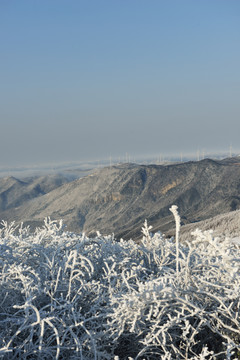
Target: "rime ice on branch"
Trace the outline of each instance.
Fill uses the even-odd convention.
[[[226,238],[214,238],[212,233],[196,230],[186,246],[179,242],[180,218],[174,205],[171,209],[176,221],[176,238],[174,242],[158,233],[150,233],[151,227],[144,223],[142,244],[138,244],[133,241],[116,241],[112,236],[91,238],[64,231],[63,224],[46,218],[44,226],[31,235],[29,228],[3,222],[0,231],[0,357],[5,360],[16,358],[23,359],[63,359],[100,360],[125,359],[146,360],[155,359],[166,360],[177,359],[200,360],[233,360],[239,358],[240,326],[240,263],[239,248]]]

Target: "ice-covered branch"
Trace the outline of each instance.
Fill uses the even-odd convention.
[[[175,242],[165,237],[160,233],[150,234],[151,227],[145,221],[142,242],[138,244],[133,241],[117,241],[111,236],[99,236],[93,239],[63,231],[63,224],[46,218],[44,225],[33,234],[26,228],[3,222],[0,234],[0,357],[6,360],[17,358],[25,360],[30,359],[61,359],[66,358],[86,360],[94,359],[103,360],[121,359],[148,360],[152,359],[171,360],[175,359],[200,360],[233,360],[239,358],[240,344],[240,268],[239,249],[227,238],[214,238],[212,232],[203,232],[196,230],[186,246],[179,242],[180,218],[175,205],[171,209],[175,218],[176,226]]]

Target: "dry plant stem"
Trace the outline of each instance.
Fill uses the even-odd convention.
[[[180,224],[180,217],[177,210],[179,208],[175,205],[171,205],[173,206],[169,209],[171,211],[174,216],[176,229],[176,234],[175,238],[176,246],[176,272],[177,280],[179,277],[179,242]]]

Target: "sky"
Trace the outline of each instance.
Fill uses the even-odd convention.
[[[54,0],[0,0],[0,127],[1,131],[0,152],[0,166],[9,166],[103,159],[111,157],[124,158],[126,153],[134,157],[156,154],[196,153],[196,151],[225,151],[231,146],[234,151],[240,151],[240,0]]]

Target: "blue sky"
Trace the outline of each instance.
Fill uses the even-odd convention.
[[[110,0],[34,0],[0,0],[0,56],[1,60],[0,77],[0,122],[1,128],[0,165],[8,166],[93,159],[125,156],[126,152],[135,157],[152,154],[189,153],[199,150],[212,151],[226,151],[232,143],[233,150],[240,151],[240,1],[236,0]]]

